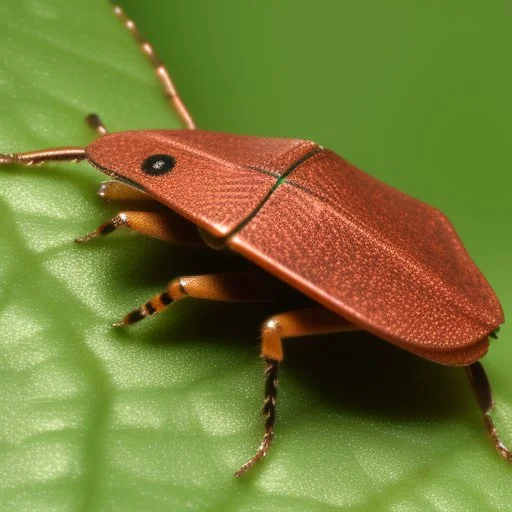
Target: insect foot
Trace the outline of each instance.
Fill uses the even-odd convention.
[[[85,243],[93,239],[109,234],[123,226],[127,224],[127,216],[123,213],[121,213],[108,220],[101,225],[96,229],[80,237],[75,239],[75,243]]]
[[[276,403],[278,384],[278,380],[279,362],[268,358],[264,358],[265,362],[265,397],[262,411],[265,421],[265,430],[263,439],[255,455],[242,465],[239,470],[235,472],[235,477],[240,477],[245,473],[261,459],[266,456],[274,438],[274,426],[276,415]]]

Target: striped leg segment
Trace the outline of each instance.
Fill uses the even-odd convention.
[[[241,476],[261,459],[266,456],[274,438],[274,426],[276,414],[276,404],[278,384],[279,361],[264,357],[265,365],[264,373],[265,379],[265,392],[264,404],[262,410],[262,414],[264,417],[264,435],[261,443],[255,455],[241,466],[235,474],[237,478]]]
[[[265,418],[263,439],[255,455],[241,466],[235,474],[236,477],[240,477],[266,455],[274,438],[274,426],[276,415],[276,405],[279,363],[283,360],[282,340],[285,338],[339,332],[343,332],[359,330],[359,328],[330,311],[320,306],[315,306],[273,316],[264,323],[262,329],[262,343],[261,350],[265,363],[265,395],[262,413]]]
[[[211,300],[231,302],[256,302],[270,300],[260,282],[252,274],[241,272],[179,277],[171,281],[166,290],[160,294],[156,295],[143,305],[127,314],[121,321],[114,324],[115,327],[126,326],[137,322],[147,317],[160,312],[173,302],[188,297]]]
[[[483,366],[480,362],[477,362],[465,367],[466,372],[477,401],[484,418],[484,422],[488,435],[497,451],[505,461],[512,463],[512,452],[505,445],[500,438],[491,416],[491,413],[494,407],[494,401],[491,388],[490,383]]]
[[[196,126],[188,110],[179,95],[173,83],[169,72],[159,59],[156,54],[151,44],[142,38],[134,22],[126,16],[122,8],[118,6],[113,6],[114,12],[132,34],[135,39],[139,44],[143,52],[149,59],[153,65],[158,79],[162,85],[166,97],[169,101],[185,127],[189,129],[195,129]]]
[[[143,305],[127,314],[122,320],[113,324],[113,327],[122,327],[136,323],[151,315],[161,312],[175,300],[167,290],[153,297]]]
[[[197,231],[195,225],[178,216],[171,213],[167,214],[163,213],[140,211],[123,211],[105,222],[96,229],[85,235],[76,239],[75,243],[84,243],[96,238],[107,235],[123,227],[126,227],[147,236],[165,241],[182,245],[199,246],[205,246],[201,238]]]

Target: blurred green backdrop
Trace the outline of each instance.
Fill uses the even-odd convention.
[[[134,236],[116,236],[82,248],[68,242],[116,211],[93,197],[100,178],[85,165],[28,171],[0,169],[2,248],[0,255],[0,510],[200,510],[244,511],[415,510],[508,510],[512,469],[498,458],[486,438],[462,370],[435,366],[364,335],[332,336],[289,343],[282,377],[276,443],[267,459],[242,481],[231,474],[257,446],[261,433],[262,366],[258,358],[258,322],[267,312],[246,307],[188,303],[127,333],[111,332],[108,324],[158,290],[173,276],[222,268],[225,262]],[[123,0],[123,4],[169,67],[200,128],[253,134],[309,138],[337,151],[373,175],[445,211],[502,300],[506,315],[512,305],[510,172],[507,159],[511,132],[510,4],[503,1],[404,2],[336,1],[184,2]],[[85,145],[93,137],[81,120],[88,111],[98,110],[111,130],[178,126],[173,114],[167,110],[149,67],[103,1],[32,0],[23,3],[8,0],[0,6],[2,77],[0,84],[0,152],[69,144]],[[512,340],[506,325],[485,360],[498,399],[497,422],[512,444],[512,383],[508,362],[512,357]]]

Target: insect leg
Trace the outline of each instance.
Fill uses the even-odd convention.
[[[179,95],[168,71],[159,59],[150,43],[144,40],[138,30],[133,20],[128,18],[121,7],[117,5],[113,7],[115,15],[120,19],[139,44],[143,52],[154,66],[157,77],[163,87],[164,93],[166,97],[169,101],[185,127],[189,129],[196,129],[195,124],[188,110]]]
[[[100,137],[108,133],[108,131],[105,126],[98,114],[94,113],[90,113],[92,114],[87,115],[85,119],[87,124],[94,130],[97,132]]]
[[[173,243],[184,245],[200,246],[204,245],[195,225],[176,215],[171,212],[168,213],[147,211],[122,211],[102,224],[96,229],[85,235],[76,239],[75,243],[85,243],[95,238],[107,235],[120,228],[125,227],[138,232],[144,235]]]
[[[157,203],[157,201],[148,194],[131,186],[116,180],[112,180],[108,181],[102,182],[97,192],[98,196],[107,201],[141,201],[151,203]]]
[[[512,452],[504,445],[499,436],[491,416],[491,413],[494,407],[494,401],[491,388],[490,383],[482,364],[477,362],[465,367],[466,372],[477,401],[483,415],[486,429],[490,438],[499,454],[508,462],[512,462]]]
[[[215,274],[179,277],[172,280],[165,291],[155,296],[143,305],[127,314],[121,321],[113,325],[117,327],[133,324],[147,317],[160,312],[172,303],[185,297],[230,302],[257,302],[270,300],[270,295],[257,277],[250,273],[244,272],[232,272]]]
[[[321,306],[311,307],[276,315],[264,322],[262,329],[262,356],[265,362],[265,396],[262,411],[265,421],[263,439],[255,455],[241,466],[235,474],[236,477],[240,477],[257,462],[267,454],[274,437],[274,426],[276,414],[276,402],[277,396],[279,364],[283,359],[282,339],[292,337],[359,330],[358,327]]]

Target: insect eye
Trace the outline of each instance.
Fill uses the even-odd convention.
[[[170,171],[175,166],[176,160],[173,156],[164,154],[157,154],[149,157],[143,162],[142,167],[142,171],[147,174],[151,176],[159,176],[164,174]]]

